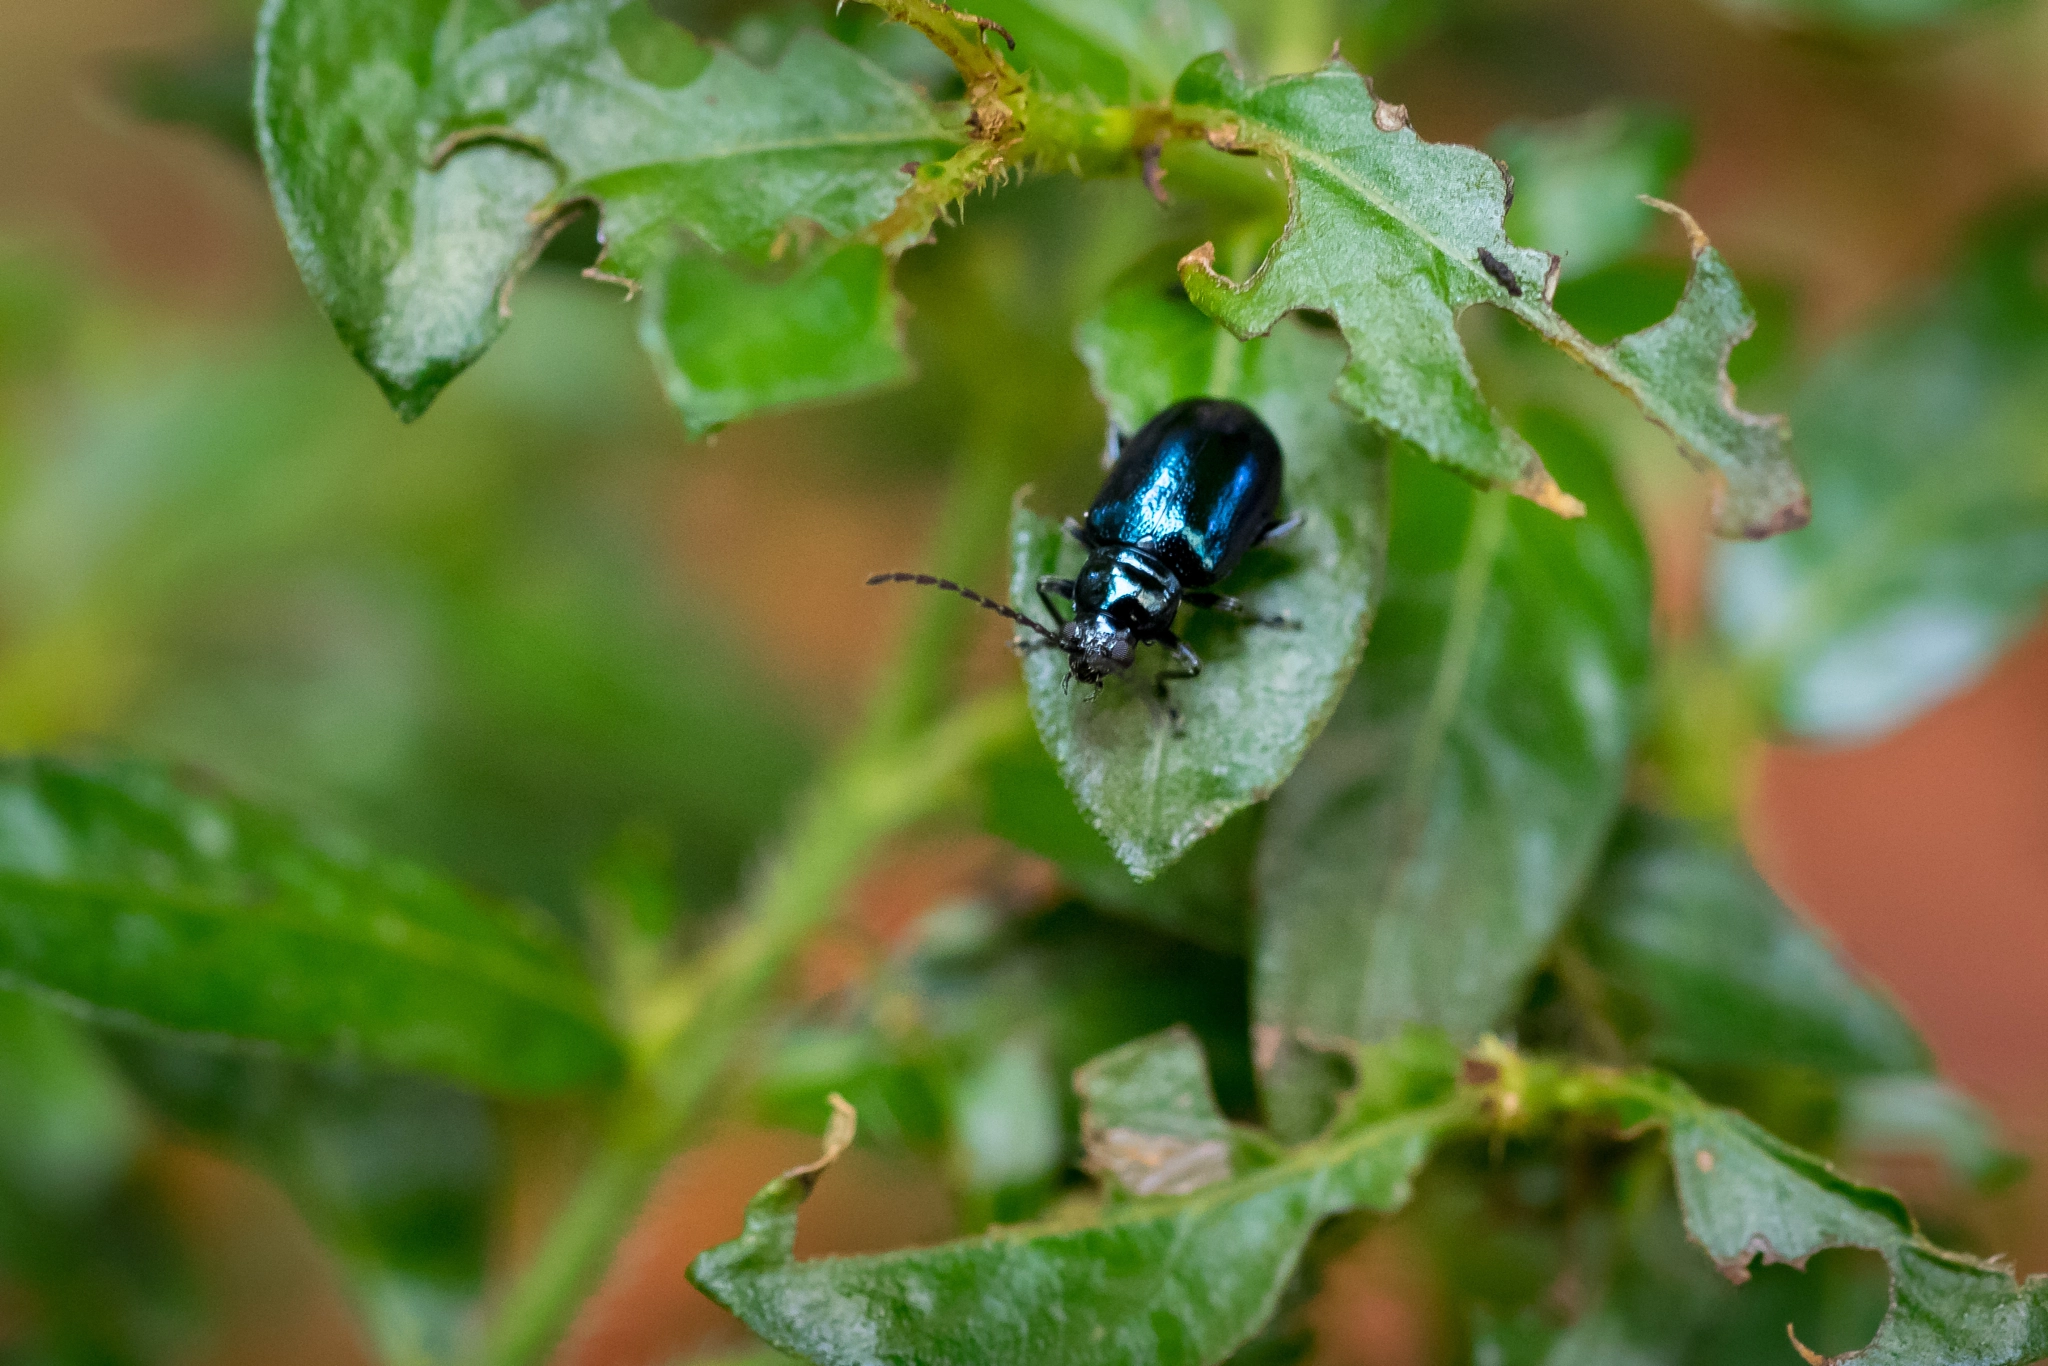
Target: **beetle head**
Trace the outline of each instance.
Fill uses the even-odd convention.
[[[1106,612],[1075,617],[1061,628],[1059,645],[1068,655],[1071,678],[1082,682],[1099,685],[1106,677],[1127,670],[1136,656],[1136,642],[1130,629],[1117,623]]]

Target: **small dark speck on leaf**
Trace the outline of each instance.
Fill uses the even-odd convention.
[[[1481,265],[1511,296],[1519,298],[1523,294],[1522,286],[1508,267],[1486,249],[1480,248],[1478,254],[1478,258]]]
[[[899,169],[902,173],[915,175],[920,167],[920,163],[914,159],[903,163]]]

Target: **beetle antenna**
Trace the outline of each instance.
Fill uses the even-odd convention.
[[[950,580],[929,575],[903,572],[876,574],[865,581],[869,587],[890,583],[909,583],[937,588],[957,594],[982,607],[1029,628],[1057,647],[1064,648],[1057,634],[1030,617]]]

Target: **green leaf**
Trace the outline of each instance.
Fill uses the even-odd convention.
[[[288,243],[309,288],[350,350],[375,378],[400,416],[411,420],[497,337],[506,322],[503,299],[537,235],[528,213],[557,186],[558,175],[545,158],[508,145],[475,146],[436,168],[428,163],[442,132],[435,115],[441,86],[460,52],[485,32],[519,18],[516,0],[398,0],[364,7],[346,0],[268,0],[257,28],[256,108],[258,145]]]
[[[771,1344],[825,1366],[878,1366],[890,1362],[1059,1362],[1066,1366],[1202,1366],[1223,1360],[1270,1319],[1315,1227],[1330,1216],[1355,1210],[1391,1212],[1407,1202],[1414,1176],[1440,1138],[1474,1114],[1471,1097],[1452,1096],[1445,1076],[1434,1104],[1305,1145],[1271,1166],[1182,1195],[1133,1199],[1050,1223],[1002,1228],[980,1238],[875,1256],[794,1260],[798,1209],[836,1153],[829,1140],[825,1159],[774,1181],[749,1204],[741,1237],[701,1255],[690,1269],[693,1282]]]
[[[608,1082],[620,1071],[621,1057],[585,976],[566,948],[423,870],[334,843],[319,844],[243,803],[181,790],[160,772],[137,765],[80,766],[30,758],[0,765],[0,982],[31,987],[89,1017],[151,1025],[183,1033],[271,1044],[308,1057],[363,1058],[515,1094],[540,1094]]]
[[[1082,1135],[1090,1169],[1109,1177],[1132,1196],[1185,1195],[1232,1176],[1232,1133],[1210,1090],[1207,1065],[1198,1039],[1183,1025],[1103,1053],[1075,1072],[1074,1085],[1083,1102]]]
[[[1150,879],[1236,811],[1272,793],[1320,729],[1357,664],[1379,587],[1385,535],[1384,460],[1370,436],[1348,422],[1324,397],[1341,361],[1336,343],[1297,323],[1240,349],[1143,267],[1123,281],[1080,331],[1079,346],[1114,422],[1128,432],[1174,399],[1200,394],[1231,395],[1254,407],[1275,432],[1285,453],[1284,511],[1306,513],[1305,525],[1278,547],[1253,550],[1226,586],[1264,613],[1291,616],[1295,628],[1253,627],[1190,609],[1181,635],[1205,662],[1201,678],[1177,686],[1171,697],[1184,718],[1180,734],[1152,693],[1153,660],[1147,660],[1100,691],[1068,688],[1066,659],[1056,651],[1033,651],[1023,664],[1037,728],[1079,806],[1135,878]],[[1012,525],[1012,601],[1032,605],[1041,575],[1073,576],[1085,555],[1054,523],[1020,506]]]
[[[945,158],[962,140],[921,96],[857,54],[814,32],[800,32],[770,70],[704,46],[637,0],[563,0],[526,15],[509,0],[404,0],[366,12],[342,0],[271,0],[259,31],[257,118],[266,168],[300,269],[342,336],[405,417],[415,416],[503,330],[510,286],[555,229],[583,203],[600,206],[610,273],[664,284],[650,328],[671,335],[660,351],[688,381],[694,428],[746,411],[748,392],[767,404],[817,397],[901,374],[903,361],[877,358],[878,345],[893,347],[893,307],[877,307],[872,290],[833,305],[834,293],[880,263],[863,258],[802,270],[780,290],[748,292],[731,267],[695,253],[696,271],[671,259],[683,234],[765,265],[804,233],[849,238],[888,214],[912,178],[905,165]],[[730,374],[705,376],[699,339],[712,306],[740,301],[753,311],[776,303],[792,316],[754,321],[762,338],[809,338],[787,352],[788,374],[761,369],[772,349],[755,348],[743,390]]]
[[[420,1366],[459,1359],[483,1280],[489,1215],[501,1173],[497,1138],[485,1103],[475,1095],[422,1079],[199,1050],[162,1040],[115,1035],[108,1042],[142,1096],[186,1136],[273,1177],[340,1261],[362,1312],[388,1366]]]
[[[878,246],[854,244],[812,254],[788,271],[764,270],[702,250],[682,250],[651,275],[640,322],[641,337],[665,389],[693,435],[701,435],[748,414],[896,383],[910,377],[900,329],[901,300],[891,285],[888,259]]]
[[[1175,79],[1195,58],[1233,45],[1231,21],[1212,0],[983,0],[972,7],[976,14],[1002,24],[1017,41],[1013,62],[1056,91],[1088,90],[1107,104],[1119,105],[1161,100],[1171,92]]]
[[[2021,1366],[2048,1354],[2048,1278],[2036,1277],[2017,1285],[2011,1270],[1937,1247],[1920,1234],[1905,1206],[1891,1193],[1849,1181],[1823,1162],[1790,1146],[1737,1113],[1705,1105],[1676,1083],[1647,1079],[1636,1084],[1637,1096],[1622,1118],[1662,1123],[1668,1128],[1670,1155],[1688,1233],[1728,1276],[1740,1282],[1755,1259],[1798,1264],[1827,1247],[1861,1247],[1882,1255],[1893,1277],[1891,1308],[1869,1347],[1832,1360],[1865,1366],[1922,1366],[1933,1361],[1958,1366]]]
[[[958,907],[928,915],[905,957],[878,975],[846,1024],[811,1024],[793,1034],[775,1054],[759,1089],[768,1119],[791,1125],[813,1126],[829,1091],[839,1091],[861,1107],[865,1135],[941,1156],[973,1222],[1031,1218],[1055,1192],[1059,1173],[1083,1154],[1071,1142],[1079,1111],[1065,1078],[1089,1058],[1176,1024],[1190,1027],[1215,1065],[1219,1093],[1240,1112],[1253,1105],[1242,964],[1070,905],[1020,921],[1006,921],[980,906]]]
[[[1174,99],[1206,111],[1214,139],[1277,157],[1289,176],[1291,211],[1286,230],[1255,275],[1236,284],[1215,273],[1213,247],[1199,248],[1182,263],[1182,276],[1195,302],[1243,338],[1264,333],[1290,310],[1317,310],[1333,316],[1351,350],[1335,395],[1354,411],[1484,485],[1507,487],[1559,511],[1572,510],[1532,447],[1483,398],[1455,326],[1458,315],[1479,302],[1501,309],[1622,390],[1696,462],[1718,470],[1716,526],[1725,535],[1763,538],[1805,522],[1806,496],[1786,454],[1786,424],[1737,409],[1725,371],[1728,354],[1751,330],[1754,321],[1731,272],[1690,219],[1674,209],[1692,236],[1693,277],[1675,313],[1665,321],[1604,348],[1587,341],[1551,307],[1556,259],[1509,243],[1503,229],[1507,186],[1498,164],[1472,148],[1422,142],[1408,126],[1403,108],[1377,100],[1365,79],[1339,59],[1312,73],[1250,83],[1220,54],[1195,63],[1180,79]]]
[[[140,1117],[121,1087],[119,1078],[82,1028],[20,991],[0,991],[0,1183],[46,1209],[74,1209],[102,1199],[126,1168],[144,1136]]]
[[[637,0],[558,0],[463,51],[440,110],[446,131],[513,138],[545,149],[566,177],[551,203],[591,197],[603,207],[608,268],[641,279],[667,258],[676,231],[683,228],[715,249],[767,261],[798,219],[834,237],[849,237],[887,215],[913,179],[905,163],[943,160],[964,140],[924,98],[855,52],[811,30],[798,33],[771,68],[759,70],[725,49],[706,47]]]
[[[1125,916],[1222,953],[1244,957],[1250,940],[1251,871],[1258,845],[1262,808],[1252,807],[1230,818],[1216,832],[1201,839],[1160,875],[1142,883],[1132,877],[1107,843],[1080,812],[1043,745],[1034,734],[988,756],[981,770],[983,824],[992,833],[1058,863],[1065,881],[1097,907]]]
[[[1974,682],[2036,618],[2048,588],[2048,463],[2041,458],[2040,432],[2048,421],[2048,289],[2037,264],[2048,243],[2048,199],[2036,198],[1991,217],[1936,295],[1837,349],[1803,391],[1794,408],[1818,514],[1807,534],[1762,547],[1726,547],[1716,563],[1716,618],[1781,727],[1800,737],[1836,740],[1863,738],[1894,728]]]
[[[1538,124],[1513,123],[1496,132],[1491,145],[1512,172],[1514,197],[1504,223],[1511,236],[1560,257],[1561,281],[1582,278],[1635,252],[1655,225],[1657,214],[1641,197],[1665,198],[1691,157],[1690,132],[1682,119],[1648,108],[1607,107],[1573,118]]]
[[[120,61],[113,74],[114,96],[135,117],[158,124],[190,128],[207,135],[240,156],[254,159],[259,151],[251,104],[253,74],[252,57],[245,41],[231,46],[200,48],[177,54],[147,54]]]
[[[1388,590],[1365,662],[1330,727],[1270,805],[1259,867],[1253,1010],[1264,1060],[1293,1055],[1284,1042],[1377,1041],[1413,1022],[1438,1026],[1468,1040],[1515,1005],[1595,861],[1621,797],[1628,755],[1642,711],[1649,664],[1649,579],[1646,551],[1599,452],[1559,419],[1533,419],[1548,454],[1589,507],[1585,521],[1567,522],[1498,493],[1476,494],[1458,479],[1418,461],[1397,461]]]
[[[1834,1076],[1926,1072],[1933,1066],[1926,1046],[1888,998],[1854,972],[1823,934],[1785,905],[1738,852],[1671,821],[1632,811],[1617,832],[1598,881],[1588,897],[1581,921],[1586,952],[1615,990],[1642,1003],[1649,1019],[1642,1046],[1657,1061],[1679,1065],[1800,1066]]]

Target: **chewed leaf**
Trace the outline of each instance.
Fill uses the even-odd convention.
[[[1903,1204],[1889,1192],[1851,1181],[1817,1158],[1794,1148],[1737,1113],[1706,1105],[1675,1082],[1646,1077],[1635,1086],[1641,1106],[1624,1117],[1668,1127],[1670,1156],[1688,1234],[1732,1280],[1743,1281],[1756,1259],[1802,1265],[1815,1253],[1835,1247],[1862,1247],[1883,1256],[1892,1278],[1891,1305],[1872,1342],[1862,1350],[1829,1359],[1805,1352],[1808,1361],[1876,1366],[2023,1366],[2048,1354],[2048,1276],[2019,1283],[2009,1269],[1940,1248],[1921,1235]]]
[[[1114,1179],[1134,1196],[1185,1195],[1232,1175],[1231,1131],[1211,1092],[1207,1065],[1199,1042],[1189,1029],[1178,1026],[1100,1055],[1075,1073],[1075,1088],[1083,1100],[1082,1135],[1090,1168]]]
[[[896,383],[910,376],[910,364],[901,349],[900,300],[890,283],[888,262],[880,247],[855,244],[821,252],[787,272],[766,271],[702,250],[681,252],[651,274],[640,327],[642,341],[670,398],[693,434],[702,434],[751,413]]]
[[[1286,167],[1292,205],[1287,228],[1256,273],[1240,284],[1215,273],[1213,247],[1200,247],[1182,263],[1182,276],[1194,301],[1243,338],[1266,332],[1289,310],[1317,310],[1334,316],[1351,350],[1335,395],[1357,413],[1481,483],[1511,489],[1557,511],[1576,511],[1527,442],[1483,397],[1455,326],[1459,313],[1479,302],[1497,306],[1624,391],[1695,460],[1718,471],[1717,528],[1726,536],[1763,537],[1804,524],[1806,496],[1787,454],[1783,419],[1752,416],[1736,406],[1724,362],[1754,324],[1733,276],[1691,220],[1673,208],[1692,238],[1693,278],[1677,310],[1667,321],[1603,348],[1586,340],[1550,304],[1559,262],[1549,254],[1517,247],[1504,234],[1507,182],[1495,161],[1473,148],[1424,142],[1408,125],[1405,109],[1378,100],[1363,77],[1340,59],[1313,73],[1250,83],[1219,53],[1190,66],[1175,90],[1177,103],[1214,110],[1215,139],[1277,157]]]
[[[1497,131],[1489,141],[1513,175],[1514,199],[1506,220],[1510,231],[1561,258],[1560,278],[1567,281],[1590,274],[1637,251],[1654,226],[1658,215],[1645,196],[1665,196],[1690,157],[1690,130],[1680,118],[1653,109],[1617,106],[1543,123],[1513,123]]]
[[[259,31],[257,122],[264,162],[291,249],[309,286],[344,340],[404,417],[415,417],[503,331],[514,283],[562,222],[593,205],[602,214],[606,273],[640,283],[662,282],[661,327],[677,323],[678,300],[702,291],[696,314],[735,302],[731,271],[707,254],[675,255],[683,237],[766,264],[810,236],[849,240],[890,213],[920,164],[947,157],[963,140],[924,97],[853,51],[813,31],[799,34],[772,68],[757,68],[727,50],[707,48],[639,0],[558,0],[527,14],[512,0],[392,0],[366,8],[349,0],[269,0]],[[801,345],[755,347],[744,383],[723,375],[708,386],[693,376],[687,337],[663,377],[673,393],[683,372],[685,417],[698,429],[768,405],[830,397],[902,376],[893,327],[895,299],[885,279],[848,309],[827,306],[830,247],[818,247],[809,267],[778,290],[741,291],[759,333],[802,338]]]
[[[922,96],[849,48],[813,31],[799,32],[772,68],[757,68],[728,50],[700,45],[688,32],[653,13],[643,0],[558,0],[469,48],[448,83],[442,116],[450,131],[481,130],[541,147],[564,171],[557,200],[594,199],[603,207],[607,269],[638,279],[666,259],[674,231],[684,228],[714,248],[767,260],[787,225],[800,220],[834,237],[850,237],[888,214],[914,177],[910,166],[950,155],[963,139]]]
[[[1476,1113],[1474,1097],[1458,1095],[1296,1149],[1272,1166],[1180,1196],[1159,1196],[1100,1206],[1089,1217],[1002,1228],[975,1239],[871,1256],[795,1260],[798,1209],[816,1176],[801,1169],[769,1185],[749,1204],[740,1238],[702,1254],[691,1267],[692,1282],[772,1344],[823,1366],[870,1366],[906,1362],[1057,1362],[1064,1366],[1210,1366],[1243,1344],[1270,1318],[1311,1234],[1326,1217],[1357,1209],[1391,1212],[1408,1201],[1413,1177],[1437,1143]]]
[[[500,301],[540,229],[527,215],[557,186],[558,175],[544,158],[512,145],[479,146],[442,166],[430,164],[436,132],[426,118],[445,53],[494,23],[512,23],[519,11],[509,0],[460,5],[446,0],[413,0],[362,7],[339,0],[270,0],[259,25],[255,96],[258,144],[285,236],[309,289],[347,345],[403,418],[417,418],[451,379],[476,359],[504,328]]]
[[[1067,661],[1055,650],[1028,654],[1025,671],[1038,730],[1077,803],[1135,876],[1149,879],[1234,812],[1268,795],[1290,771],[1329,715],[1359,660],[1380,580],[1385,538],[1384,461],[1375,442],[1324,397],[1342,357],[1335,343],[1293,323],[1241,349],[1227,338],[1219,367],[1216,329],[1184,302],[1164,297],[1151,276],[1122,285],[1082,332],[1082,351],[1117,422],[1136,423],[1174,399],[1202,393],[1234,395],[1257,410],[1279,439],[1286,460],[1282,512],[1306,514],[1302,527],[1278,546],[1253,550],[1225,587],[1267,615],[1286,614],[1294,626],[1251,626],[1192,608],[1182,614],[1181,633],[1205,663],[1200,678],[1176,685],[1171,698],[1183,717],[1179,733],[1151,686],[1163,652],[1146,646],[1136,667],[1101,690],[1067,687]],[[1074,576],[1084,553],[1054,522],[1021,507],[1012,524],[1012,602],[1036,606],[1040,575]],[[1185,363],[1198,350],[1205,364]]]

